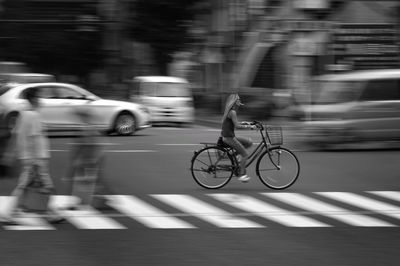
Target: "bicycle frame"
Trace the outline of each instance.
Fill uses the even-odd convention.
[[[249,156],[248,160],[246,164],[246,168],[252,164],[259,156],[262,152],[263,152],[264,148],[268,150],[269,148],[267,143],[268,143],[262,131],[264,129],[260,128],[259,131],[262,138],[262,140],[252,152]]]
[[[272,189],[284,189],[292,185],[298,179],[300,167],[297,157],[289,149],[282,147],[283,143],[282,128],[278,126],[268,126],[256,121],[251,122],[246,122],[255,125],[260,132],[261,136],[259,144],[255,145],[247,159],[245,167],[249,167],[253,162],[257,161],[255,169],[258,176],[263,184]],[[191,172],[194,179],[200,186],[209,189],[217,189],[226,185],[231,179],[233,175],[240,176],[240,165],[236,150],[219,139],[217,143],[201,142],[205,147],[201,148],[200,150],[196,151],[191,161]],[[288,171],[278,171],[287,166]]]
[[[270,145],[267,144],[269,143],[266,138],[263,134],[263,128],[259,129],[259,130],[262,140],[257,146],[251,153],[248,158],[246,165],[246,168],[250,166],[259,156],[264,150],[264,148],[268,150]],[[235,162],[235,165],[238,166],[238,162],[235,156],[233,156],[234,150],[234,149],[230,147],[226,149],[230,152],[230,153]],[[277,168],[279,166],[277,166],[273,163]]]
[[[270,150],[272,146],[271,146],[269,138],[269,136],[265,137],[263,133],[264,128],[262,125],[262,127],[258,129],[262,140],[257,146],[250,154],[246,163],[246,168],[250,166],[262,153],[265,149],[268,151]],[[230,155],[234,161],[234,165],[235,169],[239,167],[239,163],[237,159],[234,155],[235,151],[232,147],[223,147]],[[272,159],[270,153],[268,152],[268,154],[271,161],[274,166],[278,169],[280,169],[280,166],[275,163]],[[211,145],[216,145],[213,143],[202,143],[206,146]],[[278,146],[274,146],[272,147],[277,147]]]

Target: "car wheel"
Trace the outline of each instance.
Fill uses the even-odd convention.
[[[115,132],[119,135],[132,135],[135,133],[136,127],[136,122],[135,118],[132,114],[128,113],[122,113],[118,115],[115,121],[115,125],[114,128]]]

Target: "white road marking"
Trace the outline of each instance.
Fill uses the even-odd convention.
[[[339,201],[368,210],[381,214],[399,219],[400,219],[400,208],[394,205],[382,202],[359,195],[353,193],[345,192],[317,192],[315,193],[338,201]]]
[[[154,150],[104,150],[104,152],[115,153],[149,153],[158,152],[160,151]],[[51,149],[50,152],[69,152],[72,150],[64,149]]]
[[[330,227],[330,225],[323,223],[311,218],[289,211],[280,208],[260,200],[248,196],[236,194],[210,194],[208,195],[222,202],[245,211],[269,220],[282,224],[286,226],[295,227]]]
[[[167,194],[154,194],[153,197],[170,205],[194,216],[201,219],[213,224],[219,227],[230,228],[255,228],[266,227],[261,225],[244,218],[236,217],[232,214],[225,211],[209,204],[192,197],[188,195]]]
[[[203,144],[195,144],[185,143],[187,144],[172,143],[169,144],[169,143],[165,144],[158,144],[156,145],[163,146],[198,146]]]
[[[134,196],[126,195],[104,195],[108,200],[108,205],[114,208],[113,212],[102,213],[90,206],[78,206],[77,210],[68,210],[67,207],[79,205],[80,199],[76,197],[67,195],[55,195],[50,197],[49,209],[58,215],[64,218],[78,229],[128,229],[114,219],[128,217],[143,224],[147,227],[159,229],[193,228],[197,227],[183,220],[186,217],[196,217],[219,227],[228,228],[263,228],[267,226],[251,221],[249,217],[257,216],[290,227],[331,227],[335,226],[316,220],[317,216],[311,218],[307,215],[322,215],[353,226],[375,227],[400,226],[383,220],[385,218],[376,218],[369,215],[380,214],[400,219],[400,206],[353,193],[345,192],[313,192],[317,194],[350,205],[356,206],[364,210],[350,210],[336,206],[332,203],[326,203],[321,199],[316,199],[299,193],[281,192],[279,193],[259,193],[265,196],[299,208],[305,211],[288,211],[263,200],[248,195],[225,193],[206,194],[210,197],[234,208],[239,209],[243,212],[229,212],[189,195],[181,194],[151,194],[154,198],[179,210],[175,213],[167,213]],[[39,214],[28,212],[22,212],[15,219],[18,225],[1,225],[6,230],[54,230],[58,227],[48,222],[49,213]],[[14,197],[10,196],[0,196],[0,223],[3,216],[7,216]],[[400,202],[400,191],[367,191],[372,194],[395,201]]]
[[[6,225],[2,227],[7,230],[54,230],[55,228],[49,224],[46,220],[42,218],[43,216],[32,213],[28,213],[22,212],[17,215],[14,219],[19,225]],[[11,204],[15,201],[15,198],[11,196],[0,196],[0,210],[1,212],[0,216],[8,216],[10,209]]]
[[[17,225],[6,225],[5,224],[4,229],[9,230],[55,230],[55,228],[49,224],[46,220],[41,217],[44,217],[33,213],[21,213],[15,218],[13,219],[19,224]]]
[[[103,152],[118,153],[148,153],[157,152],[159,151],[153,150],[106,150]]]
[[[50,198],[49,207],[57,214],[66,219],[75,226],[80,229],[125,229],[127,228],[114,220],[104,215],[100,212],[92,207],[88,205],[76,205],[80,200],[73,196],[56,195]],[[67,208],[72,206],[76,206],[76,210],[68,210]]]
[[[115,146],[124,145],[121,143],[111,143],[107,142],[101,143],[102,142],[98,143],[93,143],[94,145],[105,146]],[[76,143],[73,142],[69,143],[66,144],[70,145],[80,145],[83,143]]]
[[[368,191],[369,193],[374,194],[379,196],[384,197],[391,200],[400,201],[400,192],[398,191]]]
[[[132,196],[122,195],[110,195],[106,196],[110,201],[108,204],[112,207],[125,214],[129,217],[140,222],[146,226],[151,228],[168,229],[175,228],[173,229],[196,228],[196,227],[182,220],[172,216],[141,200],[136,197]]]
[[[360,214],[355,213],[350,211],[315,199],[296,193],[261,193],[264,195],[272,198],[314,213],[325,216],[329,217],[354,226],[377,227],[383,227],[396,226],[389,223],[375,218]]]

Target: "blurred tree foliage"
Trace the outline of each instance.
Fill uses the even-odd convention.
[[[127,27],[129,33],[132,39],[141,42],[149,44],[152,48],[159,67],[160,74],[165,74],[167,69],[167,64],[171,61],[171,57],[174,52],[182,50],[186,45],[192,41],[187,31],[190,26],[195,14],[194,4],[204,1],[200,0],[135,0],[130,6],[130,18]]]
[[[37,72],[42,72],[54,74],[66,74],[84,77],[91,71],[102,63],[101,49],[102,43],[101,29],[99,28],[94,31],[80,31],[80,25],[74,21],[75,18],[64,16],[59,18],[59,21],[51,22],[45,22],[46,19],[57,19],[57,17],[53,18],[49,18],[33,17],[31,12],[27,8],[26,0],[4,0],[3,5],[3,10],[1,14],[0,33],[1,40],[0,51],[0,60],[16,61],[25,62],[32,71]]]

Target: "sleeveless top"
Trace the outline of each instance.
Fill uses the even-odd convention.
[[[222,122],[222,128],[221,135],[224,137],[235,137],[234,128],[234,124],[232,120],[228,114]]]

